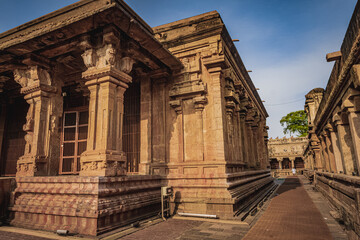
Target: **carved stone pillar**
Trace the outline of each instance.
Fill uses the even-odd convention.
[[[254,161],[256,168],[260,168],[260,158],[259,156],[260,152],[258,150],[258,144],[259,146],[258,137],[258,130],[259,128],[257,122],[258,124],[258,119],[255,120],[256,124],[251,126],[252,133],[252,137],[253,145],[252,143],[253,149],[252,147]]]
[[[339,143],[338,139],[337,134],[334,129],[334,128],[330,127],[332,128],[328,128],[329,133],[330,131],[331,144],[333,149],[333,153],[335,162],[336,169],[335,172],[337,173],[344,172],[343,165],[342,155],[341,155]]]
[[[354,152],[356,163],[356,167],[359,171],[360,165],[360,95],[351,95],[347,97],[347,99],[343,102],[343,106],[346,110],[349,124],[350,132],[351,132],[352,144],[354,148]],[[356,94],[360,94],[360,93],[356,91]],[[358,171],[357,174],[359,174]]]
[[[289,159],[291,163],[291,168],[295,168],[295,162],[294,164],[295,158],[296,157],[289,157]]]
[[[234,129],[235,127],[233,121],[235,105],[235,103],[231,101],[227,101],[225,105],[227,122],[227,151],[224,153],[228,156],[225,158],[233,162],[235,159],[234,139],[234,134],[235,133]]]
[[[325,132],[322,132],[321,134],[320,141],[322,153],[323,159],[322,157],[322,161],[323,167],[326,171],[331,172],[330,166],[329,163],[329,158],[327,150],[326,141]]]
[[[86,80],[85,84],[90,91],[88,136],[87,143],[87,149],[80,157],[81,167],[80,176],[111,176],[124,175],[126,172],[125,163],[127,158],[122,150],[122,138],[123,116],[124,107],[123,103],[124,99],[124,93],[132,79],[127,73],[131,71],[133,63],[132,59],[128,57],[123,57],[117,53],[118,45],[117,39],[112,32],[104,34],[103,46],[93,49],[87,41],[81,45],[87,47],[82,56],[87,69],[81,76]]]
[[[239,105],[237,105],[236,110],[236,114],[237,132],[236,146],[237,152],[236,150],[237,156],[237,160],[238,158],[239,162],[244,163],[243,152],[243,131],[241,123],[241,114]]]
[[[240,121],[241,137],[242,145],[241,152],[243,161],[246,166],[249,167],[249,157],[247,149],[249,148],[249,144],[248,142],[249,138],[248,137],[246,124],[245,119],[246,115],[246,111],[240,111],[239,114]]]
[[[357,171],[356,166],[354,150],[352,142],[351,131],[347,121],[346,116],[337,114],[335,114],[333,118],[333,121],[337,131],[337,137],[339,141],[340,149],[341,154],[342,156],[344,171],[345,174],[352,175],[353,172]]]
[[[282,169],[282,164],[283,158],[276,158],[278,162],[279,168],[280,169]]]
[[[251,168],[255,168],[256,165],[254,155],[254,150],[253,152],[254,146],[254,139],[252,130],[252,126],[254,121],[251,116],[247,116],[246,123],[247,134],[248,142],[248,148],[246,149],[248,158],[249,165]]]
[[[41,67],[37,66],[32,66],[25,69],[18,69],[14,70],[14,79],[22,86],[21,93],[25,95],[24,98],[29,105],[29,108],[23,128],[26,133],[25,140],[26,142],[24,155],[17,161],[17,171],[16,175],[19,177],[26,176],[37,176],[46,175],[50,172],[49,167],[49,162],[60,157],[51,155],[53,148],[60,148],[59,138],[57,129],[58,123],[62,113],[62,100],[59,87],[56,87],[48,71]]]
[[[330,171],[335,173],[337,172],[335,158],[334,152],[334,148],[330,139],[330,131],[328,131],[331,126],[329,124],[324,128],[326,128],[325,135],[324,133],[326,147],[329,160]]]

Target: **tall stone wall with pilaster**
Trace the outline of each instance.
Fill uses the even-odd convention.
[[[174,187],[173,207],[182,212],[187,212],[207,214],[214,214],[222,218],[233,218],[235,209],[240,209],[243,204],[247,201],[251,202],[253,196],[272,186],[272,180],[267,170],[268,165],[266,111],[244,66],[239,56],[234,54],[235,48],[217,12],[212,12],[164,25],[154,28],[155,34],[159,41],[173,53],[183,64],[183,69],[174,73],[166,80],[165,94],[170,100],[161,106],[166,110],[165,117],[165,146],[157,150],[167,152],[161,162],[153,157],[149,167],[151,173],[165,175],[169,186]],[[158,128],[162,126],[158,117],[151,116],[152,128]],[[248,194],[245,202],[244,192],[240,189],[245,189],[251,186],[258,190]],[[155,99],[153,104],[164,95],[151,92]],[[151,114],[158,114],[162,111],[157,109]],[[158,79],[151,77],[155,83]]]

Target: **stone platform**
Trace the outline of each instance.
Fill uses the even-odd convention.
[[[205,214],[215,215],[221,219],[233,219],[243,211],[247,211],[247,206],[252,202],[257,200],[260,195],[270,189],[274,184],[273,179],[268,170],[259,170],[255,171],[248,171],[226,174],[220,174],[204,175],[196,177],[192,176],[174,175],[167,176],[168,185],[173,187],[174,191],[174,198],[172,203],[172,207],[175,212]]]
[[[162,179],[158,176],[147,176],[133,175],[135,176],[111,177],[90,177],[72,176],[50,177],[29,177],[17,178],[17,187],[14,193],[14,205],[11,207],[10,222],[14,226],[53,231],[60,229],[68,230],[72,233],[76,233],[95,236],[99,234],[130,223],[149,216],[158,214],[160,211],[160,189],[163,184]]]

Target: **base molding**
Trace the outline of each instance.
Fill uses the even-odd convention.
[[[152,176],[132,175],[134,176],[112,177],[96,177],[74,176],[46,177],[24,177],[16,179],[17,187],[14,192],[14,204],[10,209],[10,224],[16,226],[37,229],[53,231],[60,229],[68,230],[72,233],[97,236],[96,235],[130,223],[160,213],[160,189],[163,184],[163,179],[158,176]]]

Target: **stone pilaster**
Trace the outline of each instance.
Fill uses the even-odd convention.
[[[282,169],[282,163],[283,159],[281,158],[277,158],[278,163],[279,165],[279,169]]]
[[[252,146],[253,156],[256,168],[260,168],[260,158],[259,154],[260,154],[259,150],[259,146],[258,131],[259,127],[258,124],[259,120],[258,116],[256,116],[253,125],[251,126],[252,134],[252,139],[253,143]]]
[[[246,126],[248,142],[248,148],[246,149],[248,158],[249,166],[251,168],[255,168],[256,164],[255,162],[254,151],[254,135],[253,137],[252,127],[254,120],[252,117],[248,116],[246,118]]]
[[[323,163],[325,167],[326,171],[331,172],[330,160],[329,157],[328,150],[326,142],[327,135],[325,131],[324,130],[321,134],[321,139],[320,141],[322,150],[323,158]]]
[[[87,40],[81,44],[85,49],[82,56],[87,69],[81,76],[86,80],[85,84],[90,91],[88,136],[87,143],[87,149],[81,156],[80,161],[81,165],[80,176],[111,176],[124,175],[126,171],[125,165],[126,157],[122,149],[122,137],[123,117],[124,107],[123,103],[124,99],[124,93],[132,79],[128,74],[131,70],[134,62],[131,58],[124,56],[117,52],[119,43],[117,38],[113,32],[104,33],[103,40],[103,45],[98,47],[92,47]]]
[[[353,172],[357,171],[356,166],[356,160],[354,152],[353,143],[352,145],[351,131],[349,125],[347,121],[346,116],[339,114],[335,114],[332,119],[334,123],[334,125],[337,131],[337,136],[339,143],[340,147],[340,151],[342,156],[344,171],[345,174],[352,175]]]
[[[324,134],[325,140],[325,142],[328,155],[329,161],[330,171],[336,173],[337,171],[335,157],[334,151],[334,147],[331,141],[331,135],[330,130],[332,130],[332,128],[330,124],[327,124],[325,128],[326,128],[325,135]]]
[[[289,157],[289,159],[291,163],[291,168],[295,168],[295,157]]]
[[[344,172],[343,165],[342,155],[341,154],[340,149],[337,132],[335,132],[334,128],[331,126],[328,130],[330,133],[330,137],[332,145],[334,156],[336,169],[336,173],[342,173]]]
[[[24,155],[17,161],[17,171],[16,175],[19,177],[24,176],[36,176],[47,175],[49,171],[49,161],[61,156],[51,156],[52,148],[60,147],[57,128],[62,112],[62,100],[59,87],[56,87],[48,70],[38,66],[31,66],[27,68],[14,70],[14,79],[22,86],[21,93],[24,94],[24,98],[29,105],[29,109],[26,118],[26,122],[22,128],[26,133],[25,140],[26,142]]]
[[[359,171],[360,165],[360,92],[353,89],[349,89],[346,97],[345,98],[345,102],[344,100],[342,106],[346,111],[347,115],[351,134],[352,144],[354,149],[354,153],[356,162],[356,167]],[[358,171],[357,174],[359,174]]]

